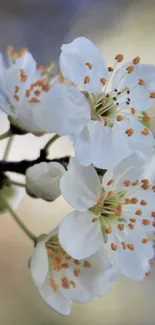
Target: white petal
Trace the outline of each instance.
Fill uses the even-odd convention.
[[[113,179],[114,181],[115,182],[111,185],[113,186],[110,190],[117,189],[117,191],[124,189],[127,189],[123,186],[123,182],[126,180],[131,180],[129,181],[133,182],[140,178],[143,174],[145,170],[146,165],[148,161],[143,154],[139,151],[136,151],[131,154],[125,158],[111,170],[109,169],[104,175],[102,184],[105,189],[109,190],[109,187],[107,184],[109,180]]]
[[[143,178],[149,179],[151,183],[154,183],[155,181],[155,155],[153,155],[151,160],[149,161],[148,165],[147,165],[144,173]]]
[[[43,240],[41,241],[40,241],[34,249],[34,250],[30,263],[30,269],[32,277],[36,286],[42,285],[47,275],[48,271],[48,260],[47,251],[45,245],[45,241]]]
[[[138,121],[137,118],[133,117],[133,118],[119,122],[119,127],[123,129],[122,130],[124,133],[129,146],[132,151],[134,150],[138,150],[142,151],[145,155],[149,157],[152,155],[154,143],[154,137],[151,131],[149,130],[148,129],[149,133],[148,135],[145,135],[142,133],[144,129],[145,128],[143,124]],[[125,133],[126,130],[130,129],[130,128],[134,130],[134,134],[133,135],[128,137]]]
[[[153,247],[151,243],[143,244],[142,241],[146,237],[146,233],[144,232],[143,228],[138,225],[137,224],[134,230],[127,229],[126,232],[121,232],[121,236],[119,233],[118,240],[120,240],[125,242],[128,244],[132,244],[135,246],[135,250],[125,249],[126,250],[121,249],[117,251],[112,254],[115,262],[117,263],[120,268],[121,272],[125,274],[128,277],[138,281],[142,280],[145,276],[145,272],[146,273],[148,269],[149,261],[154,255]]]
[[[118,98],[119,103],[126,101],[127,97],[129,97],[131,101],[128,107],[135,107],[136,109],[141,111],[146,110],[152,106],[155,101],[154,99],[150,99],[150,92],[154,92],[155,86],[155,66],[150,64],[138,64],[134,66],[135,69],[133,73],[128,73],[126,70],[127,67],[134,64],[132,62],[128,62],[115,72],[114,76],[113,77],[113,83],[112,85],[113,89],[118,89],[118,91],[121,91],[127,87],[131,88],[130,89],[130,94],[124,94],[126,95],[120,97],[120,101]],[[140,79],[144,80],[146,85],[142,86],[138,85],[138,83]]]
[[[60,243],[66,252],[71,256],[77,259],[82,259],[88,257],[96,252],[100,247],[103,243],[103,239],[102,237],[100,223],[98,222],[92,222],[92,219],[96,216],[90,212],[81,213],[77,211],[73,211],[66,216],[60,225],[59,230],[59,239]]]
[[[100,180],[96,171],[93,166],[91,166],[85,167],[79,163],[79,162],[76,158],[72,158],[70,161],[69,165],[68,170],[64,175],[60,181],[61,191],[65,199],[76,209],[82,212],[95,205],[96,204],[100,197],[101,191],[101,185]]]
[[[41,198],[48,201],[53,201],[61,195],[60,186],[60,180],[62,176],[65,172],[65,168],[60,164],[56,162],[46,163],[47,162],[44,162],[37,164],[27,169],[26,174],[26,188],[28,192],[36,197]]]
[[[75,38],[71,43],[61,46],[62,52],[60,56],[60,68],[63,76],[72,82],[77,85],[81,85],[84,89],[89,91],[93,93],[100,91],[103,86],[99,79],[103,78],[108,79],[108,70],[104,59],[101,53],[94,43],[88,39],[84,37]],[[90,76],[90,82],[86,84],[83,82],[86,76]],[[86,63],[92,64],[92,70],[86,64]]]
[[[98,121],[94,122],[95,121],[90,121],[89,123],[81,133],[81,134],[73,138],[72,137],[76,155],[82,164],[87,165],[91,163],[95,165],[96,167],[104,169],[112,168],[115,165],[126,156],[130,154],[131,152],[123,132],[116,124],[113,128],[104,125],[103,123]],[[119,146],[121,142],[121,147]]]
[[[72,305],[71,301],[62,295],[61,292],[54,292],[51,286],[50,286],[48,278],[47,277],[42,285],[38,287],[38,289],[42,297],[47,304],[57,312],[63,315],[69,315],[71,311],[71,305]]]
[[[34,111],[35,119],[41,128],[48,132],[52,132],[57,133],[61,135],[72,135],[80,133],[90,118],[90,107],[88,102],[85,97],[80,91],[80,90],[74,87],[70,87],[59,84],[55,84],[49,93],[47,97],[45,102],[37,106],[39,107]]]

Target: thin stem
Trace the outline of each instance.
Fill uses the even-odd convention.
[[[8,158],[8,157],[11,147],[14,137],[12,134],[8,140],[5,150],[3,158],[3,160],[7,160]]]
[[[44,148],[44,150],[46,153],[48,149],[60,136],[56,134],[56,135],[51,138],[47,143]]]
[[[8,202],[4,197],[2,198],[6,208],[8,210],[15,221],[24,232],[29,238],[30,239],[35,243],[36,243],[37,237],[33,234],[32,233],[24,224],[19,218]]]
[[[26,187],[26,184],[22,183],[12,180],[10,180],[11,184],[13,185],[22,187]]]
[[[0,135],[0,140],[1,140],[5,139],[11,136],[12,134],[12,133],[10,129],[4,133]]]

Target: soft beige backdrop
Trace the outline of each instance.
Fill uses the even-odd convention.
[[[27,46],[42,64],[57,58],[60,46],[62,42],[71,40],[75,36],[84,35],[89,37],[97,43],[107,58],[109,64],[111,64],[114,56],[119,52],[124,53],[127,60],[139,54],[144,62],[155,63],[155,21],[154,17],[155,7],[155,0],[129,0],[40,0],[0,0],[0,47],[3,51],[7,45],[11,43],[17,47]],[[82,324],[95,325],[146,325],[153,325],[155,316],[154,300],[155,294],[155,272],[152,272],[152,276],[143,282],[138,283],[122,278],[120,282],[113,286],[110,293],[105,297],[94,301],[86,305],[74,305],[71,316],[67,318],[60,316],[46,306],[40,298],[35,287],[33,286],[27,265],[32,252],[32,244],[11,219],[9,215],[1,215],[0,239],[0,324],[5,325],[74,325]],[[59,223],[64,215],[69,209],[68,205],[60,198],[53,204],[48,204],[38,200],[32,200],[26,195],[17,212],[28,226],[38,235],[51,229]],[[16,160],[36,157],[38,150],[47,142],[48,136],[37,138],[29,134],[28,136],[16,137],[9,158]],[[51,156],[72,153],[72,147],[67,139],[63,138],[54,145]],[[7,129],[7,121],[4,115],[0,115],[0,134]],[[1,158],[6,142],[2,141],[0,145],[0,152]]]

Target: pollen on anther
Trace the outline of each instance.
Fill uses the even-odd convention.
[[[90,70],[91,70],[93,65],[89,62],[86,62],[86,67],[87,65]]]
[[[107,183],[108,186],[114,183],[114,179],[110,179]]]
[[[27,89],[25,94],[27,98],[30,96],[31,92],[31,90],[29,89]]]
[[[115,71],[114,70],[113,67],[108,67],[108,71],[111,72]]]
[[[80,269],[75,269],[74,272],[75,277],[79,277],[80,273]]]
[[[71,284],[73,288],[76,288],[76,282],[74,281],[70,281],[70,285]]]
[[[50,284],[54,291],[54,292],[58,292],[59,290],[59,288],[55,281],[52,279],[50,279]]]
[[[153,93],[150,93],[150,98],[155,99],[155,92],[151,92]]]
[[[90,262],[86,260],[85,260],[83,264],[84,267],[86,268],[90,268],[92,266]]]
[[[121,62],[123,61],[124,57],[124,55],[122,54],[118,54],[117,56],[116,54],[115,60],[120,63]]]
[[[136,218],[131,218],[129,219],[132,223],[136,223]]]
[[[100,221],[100,218],[98,217],[96,217],[92,219],[93,224],[94,223]]]
[[[151,119],[149,115],[147,114],[146,113],[143,117],[143,121],[146,122],[150,121]]]
[[[148,238],[144,238],[142,241],[143,244],[145,244],[149,242],[150,240]]]
[[[134,58],[133,61],[134,64],[139,64],[140,62],[140,57],[138,56]]]
[[[49,83],[47,83],[42,87],[43,91],[48,92],[51,88],[53,86]]]
[[[124,119],[123,115],[119,114],[117,117],[117,120],[118,122],[124,120]]]
[[[111,249],[114,251],[117,251],[118,250],[118,246],[116,244],[112,243],[111,245]]]
[[[120,231],[123,231],[125,229],[125,225],[123,224],[118,224],[118,227]]]
[[[17,101],[19,101],[20,98],[19,97],[16,93],[14,96],[14,99]]]
[[[136,110],[133,106],[131,109],[131,112],[133,115],[136,114]]]
[[[133,223],[129,223],[128,226],[132,231],[134,228],[134,224]]]
[[[134,66],[128,66],[126,69],[129,74],[134,72],[135,68]]]
[[[17,94],[19,92],[20,88],[19,86],[15,86],[15,94]]]
[[[148,128],[144,128],[141,132],[142,134],[146,136],[150,134],[150,132]]]
[[[67,269],[69,268],[69,263],[63,263],[62,266],[62,268]]]
[[[127,244],[124,242],[121,243],[124,250],[127,248]]]
[[[143,225],[150,225],[150,220],[147,219],[143,219],[142,222]]]
[[[107,227],[109,228],[106,228],[105,232],[108,234],[111,234],[112,232],[112,227]]]
[[[131,203],[133,204],[137,204],[138,203],[138,199],[134,197],[131,199]]]
[[[63,277],[61,280],[62,284],[62,287],[66,288],[64,289],[69,289],[70,287],[70,282],[67,277]]]
[[[138,83],[140,86],[144,86],[145,84],[145,80],[141,79],[139,79]]]
[[[125,198],[124,202],[125,200],[125,204],[129,204],[130,203],[130,199],[129,198]]]
[[[127,247],[131,250],[135,250],[135,248],[134,244],[127,244]]]
[[[149,271],[144,274],[147,276],[151,276],[151,271]]]
[[[146,206],[148,204],[145,200],[141,200],[140,204],[144,206]]]
[[[29,101],[29,103],[40,103],[40,100],[34,97],[30,99],[32,100]]]
[[[125,180],[123,183],[124,186],[127,187],[131,186],[131,184],[132,184],[130,180]]]
[[[138,209],[135,213],[136,215],[141,216],[142,214],[142,210]]]
[[[76,258],[74,261],[75,265],[80,265],[80,260],[76,260]]]
[[[155,192],[155,185],[153,185],[152,188],[153,192]]]
[[[125,133],[125,135],[126,133],[128,137],[133,135],[134,133],[134,129],[130,128],[126,130]]]
[[[36,90],[35,92],[34,90],[34,94],[37,96],[38,96],[42,93],[41,92],[40,90]]]
[[[137,180],[132,183],[133,186],[137,186],[139,184],[139,180]]]
[[[105,78],[101,78],[100,80],[103,85],[107,84],[106,83],[106,79]]]
[[[84,79],[84,84],[86,84],[90,83],[91,79],[89,76],[86,76]]]

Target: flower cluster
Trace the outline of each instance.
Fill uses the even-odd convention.
[[[71,312],[72,301],[87,302],[98,296],[102,296],[107,293],[111,283],[118,280],[121,274],[138,281],[149,275],[154,257],[154,250],[153,246],[155,226],[155,144],[154,137],[150,129],[150,122],[153,117],[149,113],[149,109],[155,102],[155,65],[142,64],[139,55],[125,64],[123,54],[116,54],[113,66],[108,67],[99,49],[89,40],[81,36],[68,44],[62,45],[58,70],[55,74],[54,63],[47,66],[38,66],[32,56],[26,48],[17,53],[9,46],[6,57],[0,56],[0,109],[6,113],[10,122],[10,129],[6,135],[31,133],[35,136],[41,136],[47,133],[57,133],[48,143],[36,161],[22,161],[17,164],[17,171],[14,164],[0,164],[3,168],[0,177],[0,207],[2,201],[5,208],[14,215],[13,211],[4,192],[4,182],[10,188],[18,184],[5,176],[5,171],[15,171],[25,175],[25,183],[26,192],[32,197],[39,198],[49,202],[56,200],[61,194],[74,210],[65,216],[60,225],[49,233],[35,238],[26,228],[22,227],[35,244],[34,252],[30,261],[30,268],[33,280],[45,302],[59,313],[67,315]],[[47,159],[47,152],[50,145],[58,138],[64,135],[68,136],[73,146],[75,153],[74,157],[67,157],[51,160]],[[2,134],[1,139],[6,137]]]

